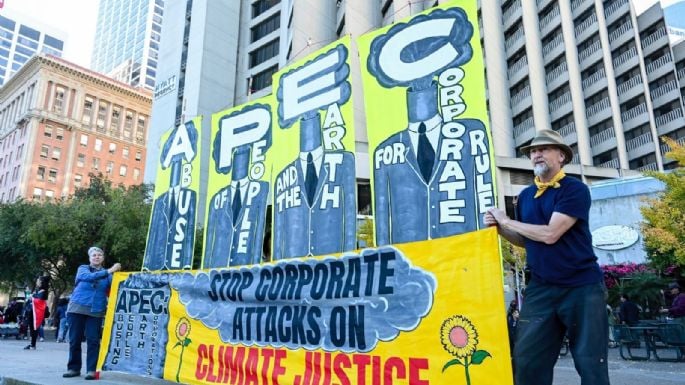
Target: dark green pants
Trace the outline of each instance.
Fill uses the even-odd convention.
[[[532,281],[526,288],[518,327],[514,353],[515,379],[516,385],[551,385],[553,381],[553,370],[559,354],[564,335],[568,335],[571,351],[576,369],[580,376],[582,385],[609,385],[607,358],[608,352],[608,320],[606,310],[605,289],[603,283],[569,288],[550,285]]]

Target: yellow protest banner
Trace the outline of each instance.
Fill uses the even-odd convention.
[[[396,384],[512,384],[507,330],[504,315],[500,261],[497,249],[497,234],[494,228],[457,236],[366,250],[341,256],[297,259],[239,268],[157,273],[115,273],[99,364],[103,370],[118,370],[193,384],[286,384],[301,385],[324,384]]]
[[[495,204],[494,159],[485,101],[484,69],[477,25],[477,1],[460,1],[439,6],[406,20],[372,32],[359,38],[372,182],[372,194],[376,241],[377,245],[392,244],[438,238],[483,229],[483,214]]]
[[[142,269],[147,271],[191,269],[192,265],[198,198],[200,187],[200,163],[201,143],[200,138],[202,117],[198,116],[164,133],[160,141],[161,149],[152,212]]]
[[[269,195],[269,183],[271,175],[271,163],[268,155],[272,140],[272,109],[273,99],[271,95],[237,107],[218,112],[212,115],[210,162],[207,192],[207,204],[202,268],[217,268],[261,263],[262,259],[267,207]]]

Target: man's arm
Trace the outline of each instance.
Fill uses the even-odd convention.
[[[578,219],[558,212],[553,213],[549,222],[547,225],[533,225],[510,219],[502,209],[497,208],[493,208],[488,211],[484,218],[487,225],[498,225],[498,233],[517,246],[524,246],[524,239],[528,239],[549,244],[553,244],[557,242],[561,236],[573,226]]]

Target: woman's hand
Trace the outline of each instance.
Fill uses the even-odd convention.
[[[121,264],[119,263],[115,263],[115,264],[111,266],[108,270],[109,273],[112,274],[115,272],[120,271],[121,269]]]

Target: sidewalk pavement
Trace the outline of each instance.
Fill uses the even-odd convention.
[[[68,343],[57,343],[51,339],[37,343],[37,350],[23,350],[27,340],[17,340],[13,339],[0,339],[0,385],[66,385],[93,384],[93,382],[84,380],[85,369],[80,377],[62,379],[62,375],[66,370],[66,364],[68,356]],[[620,358],[617,347],[609,350],[609,359],[610,379],[612,385],[644,385],[648,384],[671,385],[683,385],[685,381],[685,362],[674,363],[651,361],[626,361]],[[172,382],[110,371],[100,373],[100,380],[95,384],[102,385],[121,385],[126,384],[163,385],[176,384]],[[572,358],[568,355],[560,358],[555,369],[554,385],[576,385],[581,382],[574,368]]]

